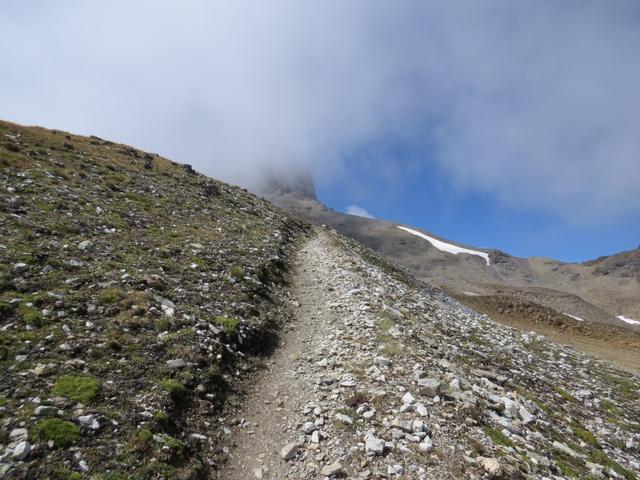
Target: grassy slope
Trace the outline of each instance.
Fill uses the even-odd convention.
[[[278,288],[285,280],[289,258],[305,227],[264,201],[244,191],[193,172],[189,167],[109,141],[0,122],[0,431],[0,444],[10,444],[9,432],[24,426],[34,447],[25,462],[0,461],[0,468],[14,478],[199,478],[215,467],[218,456],[215,412],[228,398],[236,377],[251,369],[251,354],[261,350],[265,330],[280,322],[286,313],[278,297]],[[65,447],[47,446],[56,432],[49,417],[56,417],[82,428],[76,440],[71,428]],[[94,415],[101,427],[95,431],[79,422],[80,415]],[[35,415],[38,405],[56,406],[61,414]],[[180,359],[188,366],[173,368],[166,361]],[[86,461],[91,473],[80,474],[80,460]]]

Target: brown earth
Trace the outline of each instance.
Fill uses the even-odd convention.
[[[505,295],[464,295],[449,291],[448,293],[466,306],[484,314],[503,324],[527,331],[532,330],[547,337],[556,342],[569,345],[576,349],[609,361],[618,366],[634,372],[640,372],[640,333],[629,329],[578,320],[536,303]]]

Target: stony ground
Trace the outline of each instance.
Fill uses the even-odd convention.
[[[547,341],[544,337],[501,326],[470,310],[441,293],[418,283],[364,251],[324,230],[300,251],[290,303],[295,306],[294,319],[264,371],[248,389],[247,402],[225,418],[230,448],[228,470],[222,470],[220,479],[394,478],[403,479],[496,478],[635,478],[640,469],[640,412],[638,379],[585,355]]]
[[[260,364],[260,353],[270,348],[271,330],[287,320],[287,309],[279,297],[288,276],[289,259],[307,229],[298,221],[244,190],[209,178],[159,156],[105,140],[0,122],[0,477],[72,480],[90,478],[98,480],[208,478],[224,455],[216,438],[222,434],[215,416],[222,406],[236,401],[235,384]]]

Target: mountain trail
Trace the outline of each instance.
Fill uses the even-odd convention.
[[[278,453],[285,444],[297,440],[297,434],[289,428],[306,404],[314,401],[314,385],[308,381],[309,360],[323,353],[322,339],[326,337],[339,319],[334,308],[329,306],[337,282],[335,278],[336,252],[329,244],[325,235],[321,234],[311,239],[299,252],[292,290],[295,322],[283,333],[279,347],[269,361],[267,370],[252,388],[245,402],[244,409],[241,414],[244,420],[242,429],[238,431],[236,441],[238,445],[230,463],[229,471],[225,476],[228,480],[254,478],[287,478],[289,468]]]

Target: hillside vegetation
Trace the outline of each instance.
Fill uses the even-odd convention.
[[[221,452],[215,439],[221,434],[215,414],[225,402],[233,402],[235,382],[260,364],[253,358],[269,348],[269,332],[287,317],[279,288],[286,281],[289,258],[306,227],[268,203],[240,189],[200,175],[189,166],[105,140],[0,122],[0,445],[0,475],[9,478],[96,479],[203,478],[217,466]]]

